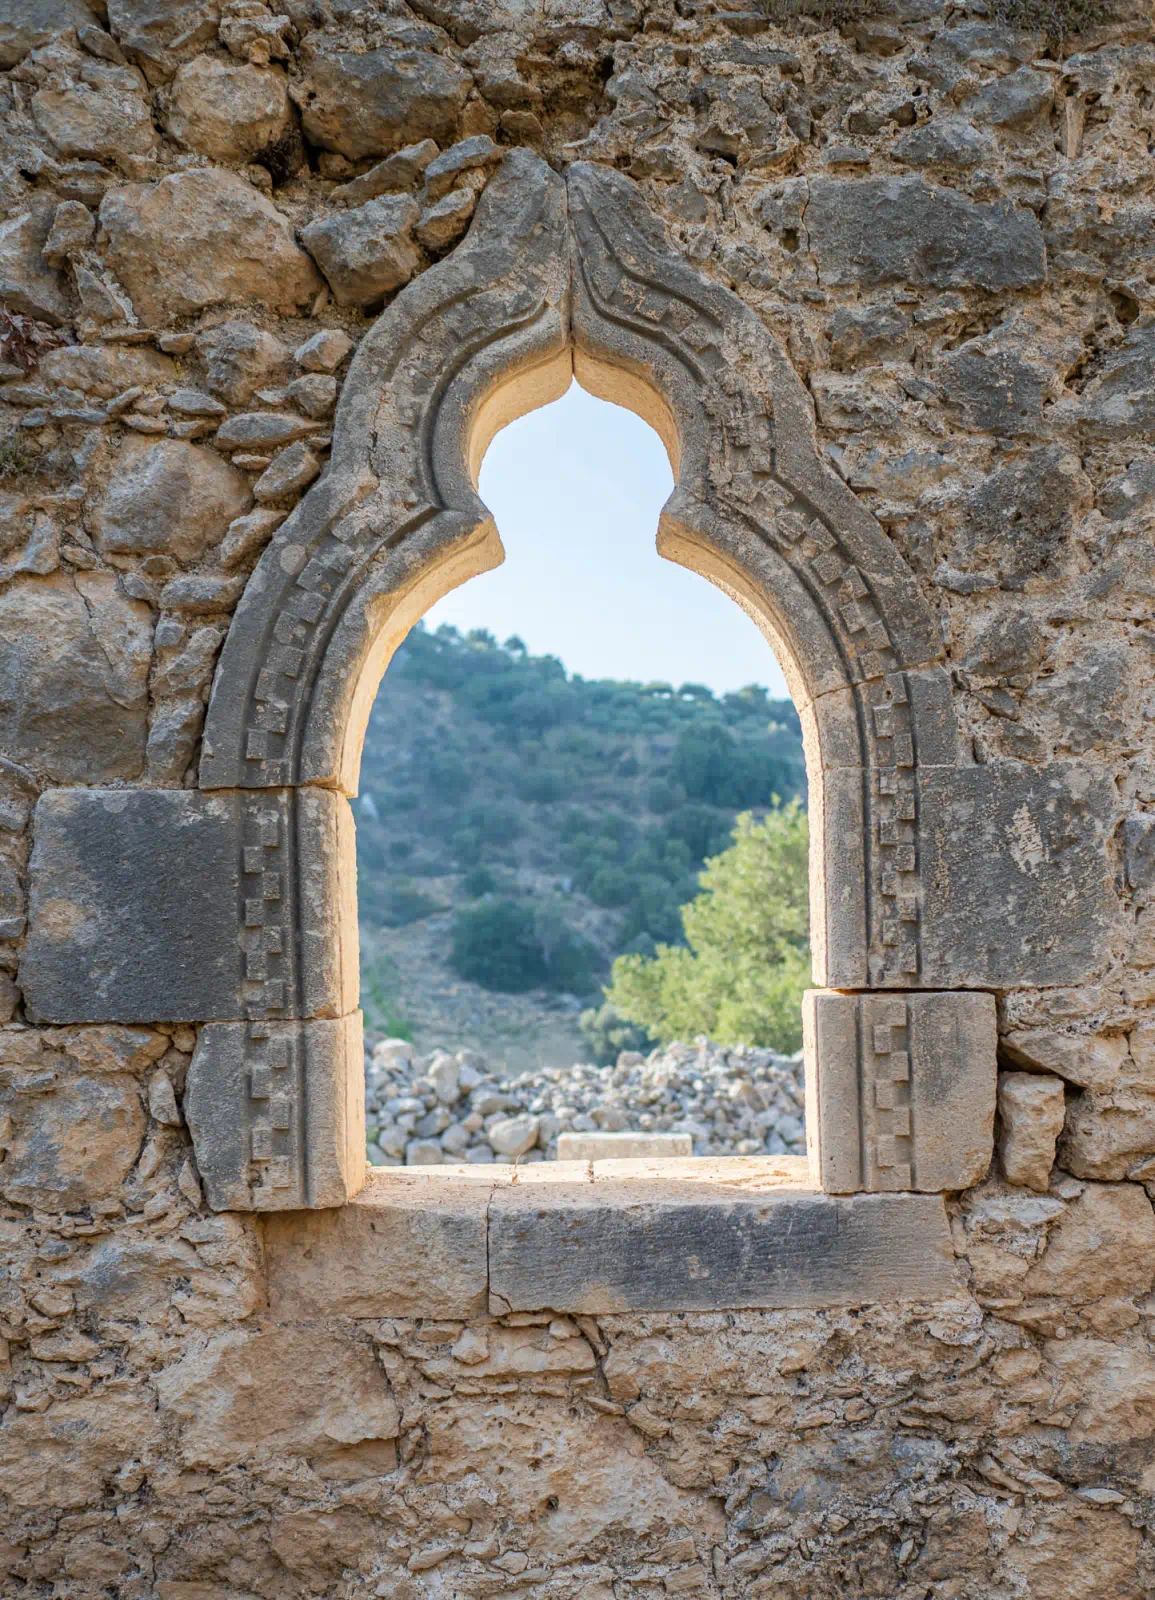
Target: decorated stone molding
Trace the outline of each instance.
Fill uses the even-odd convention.
[[[961,738],[934,617],[917,581],[881,528],[817,450],[808,395],[760,318],[676,253],[632,182],[611,169],[578,163],[562,178],[527,150],[515,150],[487,186],[464,244],[400,293],[361,343],[342,394],[329,469],[271,538],[239,602],[214,676],[197,791],[48,792],[37,805],[29,940],[21,977],[32,1015],[49,1022],[183,1020],[205,1023],[189,1075],[190,1121],[210,1203],[219,1209],[316,1209],[344,1203],[363,1181],[353,830],[346,797],[356,792],[361,745],[375,691],[394,649],[436,598],[503,558],[496,526],[476,491],[481,458],[500,427],[563,393],[571,381],[636,410],[664,439],[676,481],[659,523],[658,550],[717,584],[757,621],[783,663],[803,724],[810,789],[814,982],[808,1025],[813,1182],[833,1193],[943,1191],[976,1182],[990,1162],[996,1067],[991,990],[1086,980],[1103,968],[1117,916],[1106,849],[1115,805],[1108,780],[1081,763],[975,765]]]

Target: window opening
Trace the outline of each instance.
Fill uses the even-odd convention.
[[[506,562],[439,600],[393,656],[368,719],[356,812],[369,1161],[375,1165],[538,1160],[596,1153],[804,1156],[800,991],[809,981],[804,760],[800,724],[775,657],[755,623],[722,592],[656,554],[653,531],[673,481],[661,441],[643,420],[572,385],[563,398],[522,418],[495,438],[482,466],[479,489],[501,532]]]

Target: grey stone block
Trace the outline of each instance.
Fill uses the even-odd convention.
[[[201,1030],[188,1075],[183,1105],[209,1206],[216,1210],[287,1210],[341,1206],[359,1191],[365,1175],[364,1080],[361,1017],[359,1012],[333,1021],[212,1023]]]
[[[992,995],[973,993],[903,993],[853,995],[811,990],[804,996],[803,1015],[806,1056],[807,1136],[813,1180],[829,1193],[960,1190],[982,1180],[992,1159],[997,1069],[996,1006]]]
[[[434,1169],[430,1174],[373,1173],[358,1198],[339,1209],[302,1215],[270,1215],[264,1223],[268,1290],[271,1312],[278,1318],[393,1317],[472,1318],[487,1312],[487,1209],[495,1181],[489,1173],[474,1179],[471,1171]]]
[[[1038,986],[1087,982],[1105,968],[1119,913],[1105,844],[1118,820],[1119,803],[1111,775],[1081,761],[1062,761],[1038,769],[1010,762],[967,768],[927,770],[920,779],[921,982],[933,988]]]
[[[1043,235],[1034,214],[1009,202],[977,203],[954,190],[929,185],[918,176],[855,179],[812,179],[805,224],[823,283],[873,285],[893,281],[948,287],[1013,288],[1039,283],[1045,278],[1046,258]]]
[[[712,1310],[765,1307],[815,1307],[944,1298],[957,1291],[945,1209],[941,1196],[883,1195],[838,1199],[803,1190],[739,1192],[724,1184],[610,1180],[583,1186],[508,1187],[494,1191],[489,1208],[490,1310],[495,1312],[551,1310],[592,1315],[651,1310]]]
[[[321,790],[205,794],[171,790],[53,790],[42,796],[35,809],[30,879],[30,929],[19,978],[33,1019],[54,1022],[207,1021],[242,1017],[343,1016],[357,1004],[357,942],[352,820],[345,800]]]

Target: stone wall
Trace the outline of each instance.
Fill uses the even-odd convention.
[[[41,1600],[294,1600],[300,1596],[774,1596],[776,1600],[1140,1600],[1155,1590],[1155,1011],[1154,565],[1155,501],[1155,44],[1142,8],[1007,6],[1004,21],[922,0],[772,21],[770,8],[598,0],[500,6],[456,0],[292,0],[275,12],[255,0],[0,0],[0,340],[0,1320],[1,1593]],[[970,749],[980,766],[1063,760],[1094,801],[1114,872],[1114,915],[1086,922],[1085,984],[1000,992],[1000,1157],[987,1180],[949,1201],[959,1282],[948,1301],[823,1310],[315,1318],[268,1301],[262,1220],[206,1208],[181,1106],[197,1030],[187,1024],[34,1026],[19,990],[31,810],[41,791],[72,786],[193,787],[207,693],[231,613],[266,542],[321,472],[347,360],[384,302],[458,244],[486,182],[513,146],[628,172],[684,257],[744,301],[782,345],[813,399],[819,444],[913,570],[937,619]],[[1046,852],[1030,814],[1004,824],[1026,873]]]

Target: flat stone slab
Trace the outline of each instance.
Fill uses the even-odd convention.
[[[958,1290],[944,1203],[940,1196],[898,1195],[830,1198],[804,1185],[798,1160],[736,1158],[660,1163],[674,1175],[654,1176],[655,1162],[539,1163],[527,1169],[459,1167],[373,1169],[361,1195],[338,1210],[271,1214],[264,1217],[269,1303],[276,1317],[467,1317],[524,1310],[598,1314],[616,1311],[818,1307],[949,1298]]]
[[[492,1313],[547,1310],[595,1315],[629,1311],[806,1308],[944,1298],[958,1290],[944,1201],[939,1196],[875,1195],[838,1198],[787,1185],[762,1191],[724,1183],[596,1178],[592,1186],[552,1186],[531,1191],[513,1187],[495,1189],[489,1207],[489,1288]]]
[[[693,1157],[692,1135],[685,1133],[659,1132],[565,1132],[558,1136],[558,1157],[560,1161],[575,1160],[597,1161],[618,1159],[647,1160],[666,1158]]]
[[[269,1214],[264,1221],[269,1305],[274,1315],[286,1319],[339,1316],[468,1319],[487,1312],[487,1212],[493,1177],[473,1178],[466,1169],[433,1168],[419,1173],[416,1169],[372,1169],[367,1185],[353,1201],[337,1209]]]

